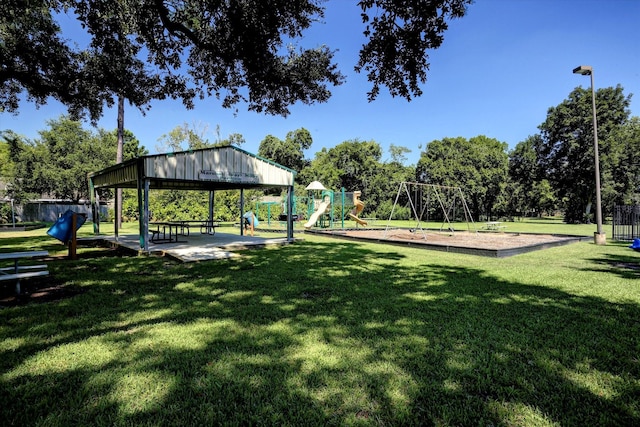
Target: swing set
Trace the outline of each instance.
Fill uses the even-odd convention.
[[[452,234],[456,231],[451,223],[464,218],[468,231],[477,231],[476,227],[462,191],[460,187],[445,186],[412,182],[401,182],[394,203],[385,232],[385,239],[390,228],[390,223],[394,216],[397,207],[400,201],[403,206],[409,206],[415,225],[410,231],[415,232],[420,231],[426,241],[426,236],[424,224],[428,224],[430,220],[435,219],[442,220],[439,230],[441,232],[446,231]]]

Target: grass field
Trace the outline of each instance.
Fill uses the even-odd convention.
[[[44,234],[46,229],[20,233],[0,233],[0,251],[46,249],[59,258],[48,262],[52,278],[76,294],[67,299],[0,309],[0,390],[2,425],[87,425],[418,425],[551,426],[640,425],[640,255],[617,241],[601,247],[585,242],[499,259],[338,240],[304,234],[304,241],[278,248],[244,251],[241,258],[183,265],[160,258],[120,256],[98,248],[80,248],[77,262],[64,259],[66,248]],[[595,226],[567,226],[554,220],[506,223],[510,231],[592,235]]]

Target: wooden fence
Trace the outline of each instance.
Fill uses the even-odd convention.
[[[79,213],[85,214],[91,219],[91,205],[88,203],[74,203],[67,201],[42,199],[30,201],[22,205],[17,205],[13,206],[15,210],[14,213],[16,222],[55,222],[57,218],[69,209]],[[108,214],[108,209],[106,205],[101,204],[100,209],[100,214],[105,218]],[[8,201],[2,201],[8,204]]]

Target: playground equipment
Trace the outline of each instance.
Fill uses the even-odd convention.
[[[322,190],[319,201],[311,196],[309,206],[309,220],[303,225],[307,230],[315,225],[333,228],[336,222],[336,215],[341,223],[340,228],[345,228],[345,219],[351,218],[360,225],[367,226],[368,222],[358,216],[363,210],[365,205],[360,199],[361,191],[356,191],[352,193],[347,193],[343,187],[337,195],[331,190]],[[353,207],[350,212],[345,211],[348,205],[345,201],[348,197],[352,197],[353,201]],[[315,181],[306,188],[308,189],[314,185],[316,191],[320,191],[320,186],[324,187],[319,182]]]
[[[332,197],[326,190],[323,194],[321,201],[317,209],[310,217],[308,222],[303,225],[307,229],[311,228],[318,220],[330,207],[332,203],[331,201]]]
[[[389,218],[389,222],[393,219],[394,213],[402,194],[410,208],[413,218],[416,222],[415,231],[419,230],[425,239],[427,238],[421,223],[428,223],[429,219],[430,211],[441,214],[442,223],[439,230],[442,231],[446,228],[448,232],[454,233],[454,228],[451,222],[456,220],[458,217],[463,218],[467,225],[468,231],[477,231],[471,214],[460,187],[443,186],[413,182],[401,182],[399,186],[397,195]],[[385,233],[385,238],[390,227],[388,224]]]
[[[320,226],[333,226],[333,213],[332,206],[334,202],[334,192],[325,188],[319,181],[314,181],[305,188],[310,192],[308,212],[309,220],[303,225],[307,230],[319,222]],[[319,191],[321,191],[319,201],[314,197],[314,193]],[[325,224],[325,219],[328,219],[329,223]]]
[[[68,250],[69,258],[74,260],[78,258],[76,252],[77,244],[76,231],[86,222],[86,216],[83,214],[79,214],[71,210],[67,210],[64,214],[63,213],[47,232],[48,235],[57,239],[67,246],[68,244]]]
[[[293,221],[297,221],[305,217],[304,212],[300,213],[299,208],[300,204],[307,205],[308,203],[308,197],[293,196],[292,211]],[[286,194],[282,199],[281,206],[282,204],[282,213],[278,216],[279,221],[287,221],[289,213],[287,207],[286,198]]]
[[[360,199],[361,191],[355,191],[353,194],[353,199],[354,207],[352,211],[348,215],[358,224],[363,226],[367,226],[369,224],[364,220],[359,218],[359,215],[362,211],[364,207],[364,203]]]
[[[271,207],[274,206],[279,206],[281,202],[270,201],[272,202],[266,202],[258,201],[256,204],[256,212],[259,213],[262,211],[260,210],[261,206],[267,206],[267,212],[266,216],[267,220],[267,225],[271,226]],[[263,219],[264,221],[264,216]]]

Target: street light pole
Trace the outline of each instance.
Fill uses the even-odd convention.
[[[597,231],[594,235],[594,240],[595,244],[602,245],[606,244],[606,235],[602,230],[602,216],[601,197],[600,182],[599,159],[598,136],[597,128],[596,105],[596,99],[594,86],[593,69],[591,66],[586,66],[582,65],[573,69],[573,74],[589,75],[591,81],[592,103],[593,121],[594,143],[594,158],[596,194],[596,213]]]

